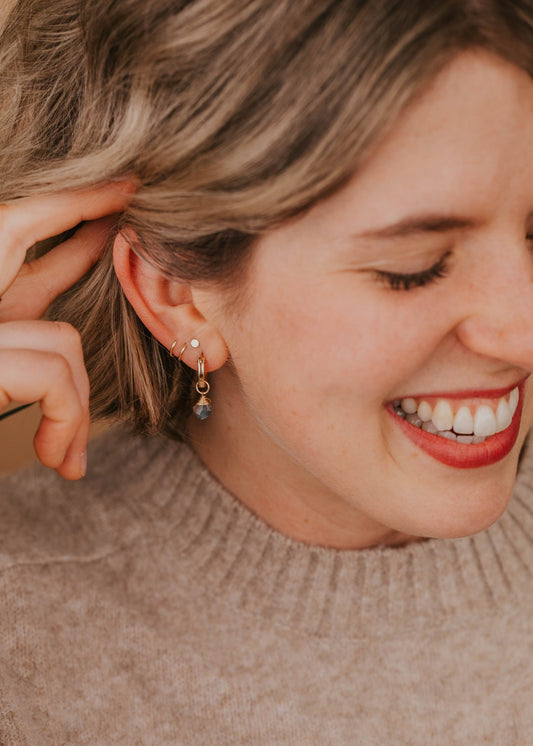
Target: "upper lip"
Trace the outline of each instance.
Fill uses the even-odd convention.
[[[458,391],[436,392],[429,392],[413,394],[407,394],[394,397],[393,401],[409,398],[419,400],[426,398],[461,399],[483,398],[487,399],[496,398],[500,398],[507,395],[514,389],[524,383],[532,375],[528,373],[527,375],[523,376],[517,381],[508,386],[496,389],[471,389]]]

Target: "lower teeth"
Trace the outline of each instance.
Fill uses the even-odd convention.
[[[415,414],[409,415],[404,412],[398,404],[394,408],[395,413],[403,419],[407,420],[412,425],[443,438],[456,441],[463,444],[478,444],[483,442],[487,439],[481,436],[469,435],[459,435],[453,431],[438,431],[429,423],[425,423]]]

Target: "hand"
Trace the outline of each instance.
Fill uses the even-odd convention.
[[[116,218],[106,217],[122,211],[130,200],[136,185],[132,179],[109,183],[89,190],[24,198],[0,205],[0,364],[0,413],[14,401],[22,404],[39,401],[43,416],[34,438],[35,453],[42,463],[55,469],[66,479],[78,479],[85,474],[89,416],[89,386],[79,335],[70,324],[39,320],[52,301],[84,275],[98,259]],[[83,222],[89,220],[69,239],[35,261],[24,263],[27,250],[38,241],[57,235]]]

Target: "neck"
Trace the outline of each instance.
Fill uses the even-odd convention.
[[[397,546],[421,539],[391,529],[374,521],[357,510],[329,489],[304,465],[299,463],[273,439],[263,423],[257,420],[243,402],[240,395],[227,385],[221,386],[221,370],[213,379],[214,413],[208,420],[198,421],[194,416],[190,418],[188,430],[190,444],[210,471],[231,493],[267,524],[282,534],[303,543],[341,549],[361,549],[376,546]],[[218,393],[224,387],[224,396]]]

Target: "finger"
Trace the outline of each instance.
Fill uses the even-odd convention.
[[[27,250],[37,242],[46,238],[57,235],[76,226],[81,222],[94,220],[124,210],[137,186],[133,177],[87,190],[56,193],[23,198],[0,205],[0,296],[12,282],[24,260]]]
[[[66,454],[60,466],[56,469],[60,475],[67,479],[72,480],[78,479],[86,474],[87,462],[87,445],[89,434],[89,428],[90,420],[88,414],[83,420],[81,425],[66,451]]]
[[[70,238],[42,257],[22,266],[16,279],[4,295],[0,307],[0,321],[8,321],[12,319],[39,319],[53,300],[83,277],[99,258],[106,244],[107,239],[116,221],[116,217],[112,216],[85,224]]]
[[[89,383],[87,373],[85,368],[81,341],[79,333],[69,324],[62,322],[38,321],[17,321],[0,324],[0,349],[23,350],[30,350],[54,353],[62,357],[68,364],[80,400],[87,408],[89,395]],[[0,368],[0,385],[8,370]],[[31,372],[36,378],[39,372],[37,368]],[[23,401],[36,401],[38,397]]]
[[[39,401],[43,415],[40,425],[34,439],[35,450],[39,459],[44,465],[57,469],[61,467],[69,449],[88,416],[87,409],[82,404],[67,361],[58,353],[29,350],[9,350],[1,349],[0,354],[0,368],[2,375],[0,386],[0,410],[12,401],[22,402]],[[39,376],[35,375],[35,370],[39,371]],[[81,465],[78,472],[81,477]]]
[[[68,324],[56,322],[33,321],[35,322],[15,322],[0,324],[0,348],[25,351],[30,350],[60,356],[68,366],[67,385],[65,391],[69,392],[69,385],[75,387],[82,410],[81,422],[65,451],[65,443],[75,425],[75,420],[66,426],[48,413],[44,401],[43,408],[44,415],[34,440],[34,446],[38,457],[45,465],[54,467],[66,479],[77,479],[85,473],[86,449],[89,425],[89,383],[84,364],[81,342],[78,332]],[[72,410],[65,401],[64,415],[68,421]],[[32,402],[38,400],[38,386],[34,386],[35,392],[29,397]],[[3,382],[5,378],[3,372],[8,372],[8,366],[3,366],[1,377]],[[20,398],[24,392],[12,390]],[[41,377],[41,369],[35,368],[38,372]],[[63,363],[55,361],[61,367]]]

